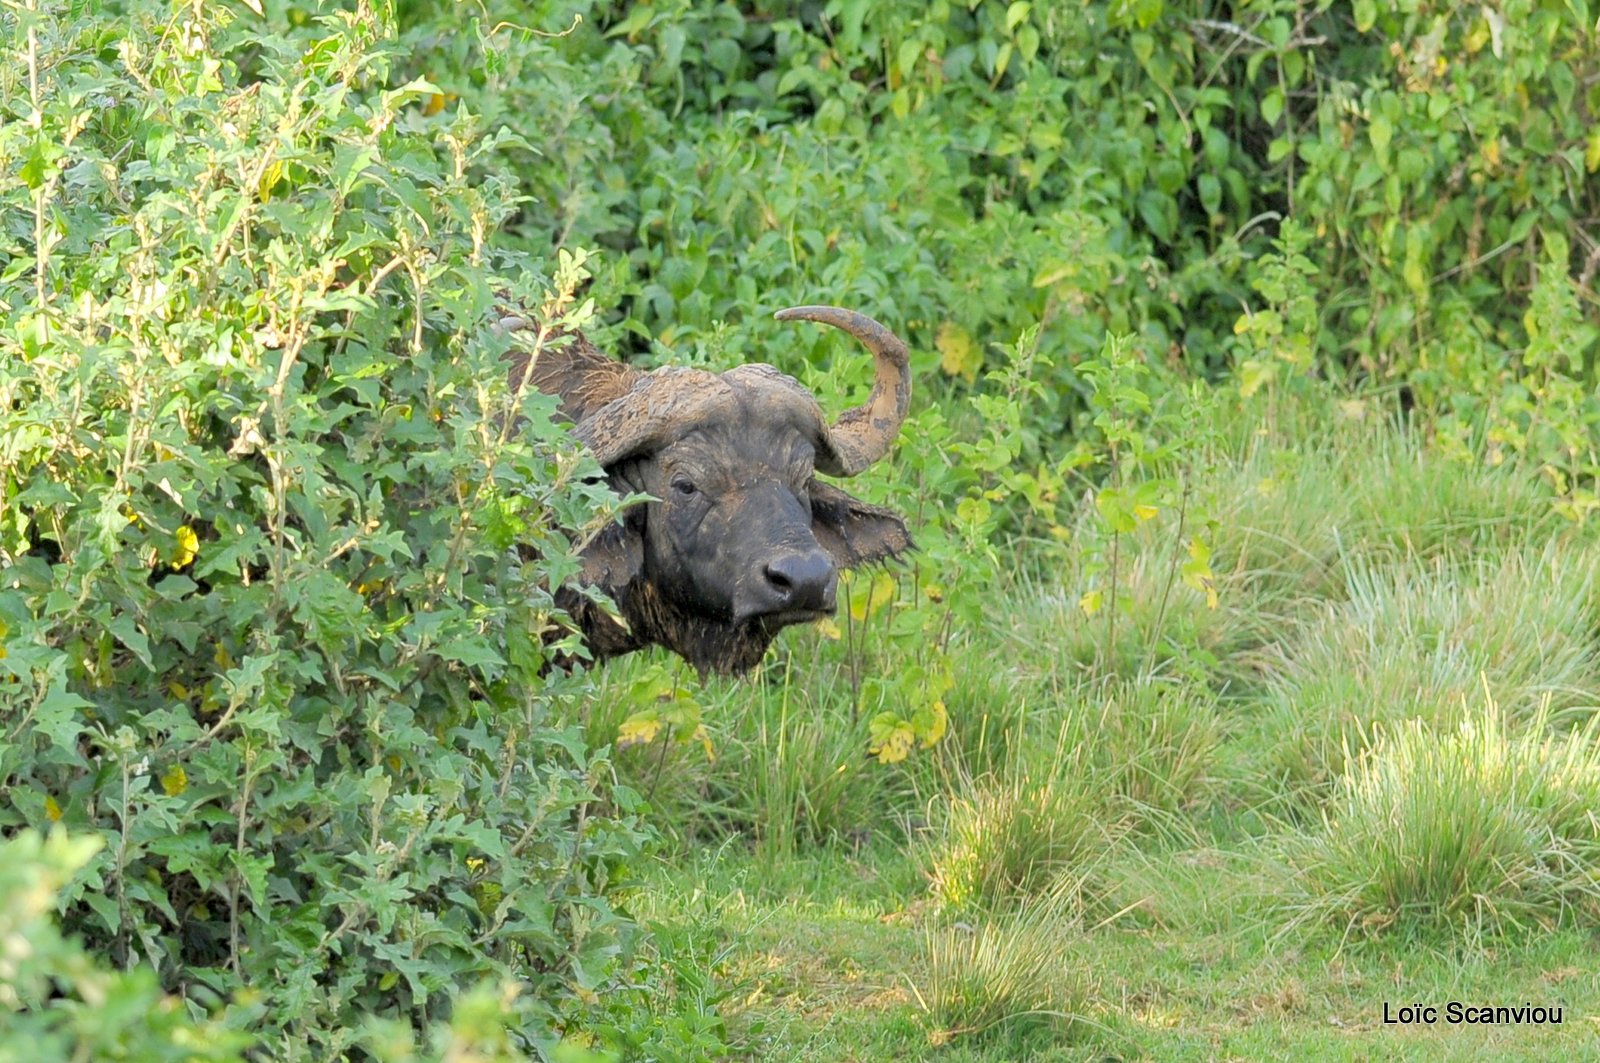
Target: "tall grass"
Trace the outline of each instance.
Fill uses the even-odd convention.
[[[1546,479],[1515,460],[1493,467],[1441,455],[1416,433],[1392,430],[1365,430],[1340,448],[1341,487],[1348,498],[1349,526],[1342,530],[1342,550],[1367,561],[1444,558],[1469,554],[1489,559],[1522,549],[1528,542],[1541,543],[1566,536],[1574,528],[1554,507]]]
[[[1215,685],[1251,691],[1279,662],[1261,654],[1322,608],[1347,597],[1351,570],[1471,555],[1492,561],[1529,543],[1569,537],[1539,476],[1511,463],[1492,469],[1439,455],[1418,435],[1374,416],[1352,421],[1337,415],[1341,405],[1324,396],[1290,404],[1318,410],[1323,420],[1296,436],[1263,428],[1243,435],[1213,425],[1196,431],[1219,442],[1181,471],[1193,488],[1182,542],[1169,522],[1152,521],[1119,540],[1117,581],[1124,602],[1116,615],[1114,645],[1106,643],[1108,607],[1090,619],[1077,606],[1090,584],[1079,574],[1080,562],[1105,534],[1089,492],[1063,521],[1073,530],[1070,548],[1050,547],[1017,577],[1011,608],[995,611],[1013,644],[1028,658],[1054,659],[1062,668],[1130,676],[1149,670],[1205,677]],[[1192,535],[1208,543],[1219,599],[1216,608],[1181,584],[1169,590]],[[1108,573],[1100,572],[1093,585],[1105,592]]]
[[[924,844],[923,859],[935,896],[945,904],[960,910],[990,909],[1037,893],[1066,873],[1087,884],[1127,828],[1127,821],[1110,813],[1105,777],[1074,756],[1036,770],[1023,769],[967,782],[960,793],[951,796],[932,840]]]
[[[1482,929],[1548,925],[1574,917],[1592,924],[1600,914],[1600,718],[1561,736],[1548,735],[1548,710],[1540,710],[1521,735],[1514,732],[1493,704],[1443,733],[1415,719],[1387,728],[1330,799],[1320,828],[1291,847],[1292,860],[1302,874],[1303,896],[1292,925],[1306,920],[1375,929],[1394,925],[1444,924]]]
[[[1107,609],[1092,617],[1085,616],[1078,602],[1089,587],[1072,565],[1050,571],[1024,574],[996,622],[1005,632],[1008,646],[1018,657],[1052,673],[1075,680],[1095,673],[1097,667],[1104,675],[1130,677],[1153,671],[1167,675],[1192,673],[1262,639],[1228,603],[1217,609],[1208,608],[1205,598],[1177,580],[1178,566],[1185,560],[1184,547],[1168,534],[1146,528],[1125,537],[1119,548],[1118,587],[1122,601],[1107,654]],[[1097,533],[1080,526],[1079,538]],[[1106,574],[1096,577],[1103,588]]]
[[[804,845],[843,843],[858,845],[875,832],[900,829],[900,821],[918,807],[911,777],[914,767],[880,764],[867,756],[870,713],[860,706],[842,648],[795,631],[793,651],[779,654],[748,678],[701,681],[686,673],[679,678],[698,704],[705,742],[664,731],[652,740],[617,751],[618,779],[649,801],[656,824],[684,841],[715,841],[743,834],[770,856],[788,856]],[[582,721],[590,745],[614,744],[628,715],[648,706],[638,704],[639,679],[662,671],[665,657],[647,653],[610,663],[600,678],[599,693]]]
[[[971,666],[957,671],[955,684],[945,697],[950,727],[939,749],[940,776],[930,784],[936,789],[944,787],[954,775],[975,778],[1004,772],[1020,750],[1045,728],[1052,697],[1041,672],[1045,665],[1027,661],[1025,654],[1014,653],[1001,667],[986,653],[977,655]]]
[[[1414,718],[1448,729],[1460,721],[1485,680],[1512,722],[1522,721],[1545,703],[1557,711],[1594,706],[1600,686],[1600,654],[1593,639],[1593,550],[1553,545],[1455,567],[1442,561],[1352,570],[1345,600],[1328,606],[1281,648],[1272,679],[1261,739],[1265,769],[1284,794],[1299,798],[1324,797],[1355,756],[1365,749],[1374,726]]]
[[[1132,681],[1083,685],[1062,721],[1063,741],[1072,748],[1083,750],[1115,796],[1114,808],[1127,816],[1137,830],[1170,826],[1179,814],[1207,797],[1215,777],[1224,728],[1219,701],[1214,693],[1191,682],[1146,678]]]
[[[952,758],[940,791],[946,796],[929,839],[923,843],[923,860],[936,896],[945,904],[963,909],[991,908],[1038,892],[1066,871],[1092,884],[1096,870],[1129,832],[1177,826],[1181,812],[1204,795],[1213,777],[1221,730],[1214,695],[1193,686],[1169,681],[1105,682],[1080,680],[1064,689],[1024,726],[1006,733],[1011,744],[999,769],[976,777],[966,773],[961,758]]]
[[[849,690],[828,691],[824,686],[809,692],[792,676],[746,701],[731,723],[737,759],[725,765],[712,786],[729,804],[742,810],[738,820],[770,855],[792,854],[798,844],[844,840],[858,844],[884,824],[896,807],[908,807],[903,772],[871,761],[865,755],[868,741],[865,720],[849,711]]]
[[[1347,405],[1324,398],[1297,401],[1293,432],[1273,430],[1251,415],[1239,419],[1254,430],[1226,440],[1207,460],[1196,487],[1200,512],[1212,521],[1208,531],[1224,609],[1236,610],[1235,626],[1262,635],[1261,642],[1276,642],[1285,626],[1303,617],[1305,606],[1344,598],[1349,567],[1476,554],[1489,559],[1527,544],[1561,537],[1569,528],[1551,504],[1549,489],[1534,471],[1511,462],[1492,468],[1441,455],[1421,435],[1370,414],[1354,420],[1339,412]]]

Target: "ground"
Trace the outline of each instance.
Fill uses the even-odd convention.
[[[1250,893],[1250,873],[1208,851],[1172,852],[1140,869],[1143,876],[1169,871],[1178,882],[1170,920],[1164,926],[1133,914],[1088,929],[1064,948],[1060,977],[1088,979],[1099,1002],[1057,1043],[1022,1045],[1001,1038],[974,1045],[933,1043],[916,991],[930,905],[906,858],[888,847],[859,853],[832,849],[773,868],[747,853],[726,853],[712,866],[661,866],[653,885],[663,917],[694,894],[719,896],[708,911],[727,943],[724,1014],[752,1060],[832,1061],[936,1058],[951,1063],[1010,1060],[1020,1048],[1033,1060],[1245,1060],[1294,1057],[1336,1060],[1537,1060],[1586,1058],[1600,1043],[1600,971],[1592,960],[1599,942],[1590,930],[1531,934],[1526,944],[1440,949],[1431,945],[1275,939],[1272,931],[1224,902]],[[1383,1026],[1383,1007],[1450,1002],[1562,1006],[1562,1026]]]
[[[1079,609],[1082,575],[1070,563],[1023,565],[987,590],[1000,605],[957,630],[948,737],[895,766],[868,759],[855,676],[907,670],[904,644],[888,643],[841,664],[839,643],[819,634],[792,633],[764,676],[696,691],[718,759],[706,762],[697,745],[635,751],[631,777],[673,839],[635,896],[638,913],[670,934],[697,940],[715,975],[702,1000],[725,1020],[739,1058],[782,1060],[1093,1060],[1582,1058],[1600,1048],[1600,991],[1593,849],[1600,817],[1600,762],[1591,708],[1600,689],[1600,596],[1594,588],[1595,531],[1554,515],[1535,473],[1440,457],[1436,443],[1393,424],[1299,417],[1233,427],[1197,465],[1195,495],[1210,508],[1219,606],[1181,592],[1157,615],[1171,548],[1158,534],[1129,537],[1121,551],[1130,604],[1108,651],[1103,622]],[[1449,1025],[1448,1002],[1562,1008],[1562,1025]],[[1020,888],[953,887],[961,868],[1006,866]],[[1384,1023],[1384,1015],[1419,1003],[1441,1009],[1435,1025]],[[987,967],[965,984],[965,947]],[[998,927],[1021,926],[999,944],[976,944]]]

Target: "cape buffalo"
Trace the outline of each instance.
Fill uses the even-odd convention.
[[[861,341],[876,359],[876,378],[867,402],[828,424],[815,397],[794,379],[765,364],[744,364],[721,374],[670,365],[647,373],[607,357],[576,332],[561,346],[512,355],[512,386],[526,382],[559,399],[561,413],[573,422],[575,438],[591,449],[618,494],[648,494],[653,500],[632,507],[584,550],[581,581],[601,588],[616,603],[625,625],[570,587],[557,597],[579,626],[596,661],[659,643],[701,670],[737,674],[754,667],[781,628],[834,613],[837,570],[895,557],[913,547],[902,518],[884,508],[862,502],[816,476],[852,477],[889,452],[909,408],[910,378],[906,346],[884,326],[860,313],[822,305],[780,310],[777,319],[814,321],[840,328]]]

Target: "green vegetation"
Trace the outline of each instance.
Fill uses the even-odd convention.
[[[0,12],[0,1055],[0,1060],[880,1060],[1578,1057],[1599,1017],[1600,819],[1599,346],[1600,32],[1585,0],[1053,4],[989,1],[282,3],[9,2]],[[907,514],[920,550],[907,566],[848,574],[836,621],[786,633],[754,676],[702,683],[670,657],[640,654],[593,672],[546,668],[573,645],[551,593],[577,571],[577,545],[617,509],[540,397],[507,386],[508,306],[644,364],[774,362],[838,410],[861,399],[872,366],[832,336],[781,328],[770,311],[811,301],[864,309],[911,341],[917,396],[898,451],[851,487]],[[1384,1026],[1384,1004],[1562,1005],[1563,1026]]]
[[[1415,718],[1385,737],[1352,774],[1341,776],[1341,789],[1330,804],[1324,828],[1307,846],[1307,880],[1325,914],[1370,922],[1456,919],[1478,923],[1527,919],[1556,922],[1569,904],[1592,909],[1600,893],[1595,861],[1600,812],[1600,754],[1593,725],[1559,738],[1509,735],[1502,718],[1492,705],[1489,711],[1465,722],[1456,734],[1442,734]]]

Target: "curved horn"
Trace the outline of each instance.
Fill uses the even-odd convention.
[[[831,462],[818,455],[818,470],[833,476],[853,476],[889,453],[909,409],[911,386],[907,346],[887,328],[863,313],[830,306],[802,306],[783,309],[774,314],[779,321],[804,320],[826,324],[843,330],[862,342],[876,358],[876,376],[867,403],[844,412],[827,431],[827,441],[833,453]]]

